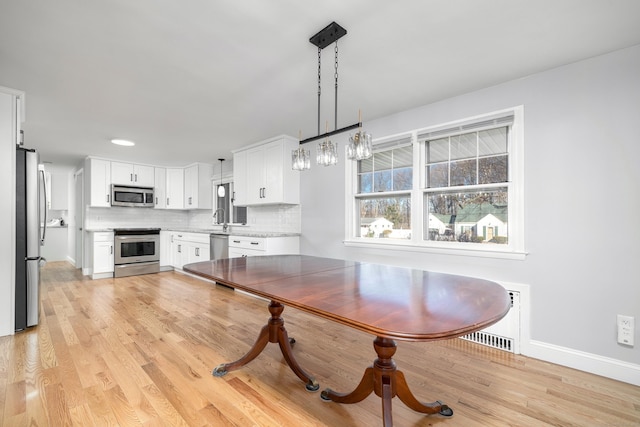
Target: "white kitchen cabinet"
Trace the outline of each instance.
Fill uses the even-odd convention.
[[[245,149],[234,152],[234,180],[237,184],[240,180],[240,187],[236,187],[236,205],[300,204],[300,195],[299,171],[291,170],[291,151],[297,149],[299,144],[297,140],[291,137],[283,135],[251,146]],[[240,165],[236,172],[236,160],[238,160]],[[240,194],[244,188],[246,195]],[[242,156],[246,156],[242,165]]]
[[[166,179],[166,168],[158,167],[154,167],[154,178],[155,182],[154,189],[154,198],[155,196],[154,207],[156,209],[165,209],[167,200],[166,197],[166,188],[167,184]]]
[[[210,254],[209,233],[173,232],[173,266],[178,269],[182,269],[184,265],[202,261],[206,261],[210,259]]]
[[[229,238],[229,258],[239,257],[272,255],[287,254],[299,254],[299,236],[262,237],[254,237],[231,235]]]
[[[109,277],[113,277],[114,267],[114,232],[93,232],[92,235],[92,279],[96,279]]]
[[[169,268],[173,266],[172,256],[172,238],[174,233],[170,231],[160,230],[160,257],[159,261],[161,270],[171,269]]]
[[[111,180],[112,184],[147,187],[153,187],[155,179],[153,166],[142,165],[120,162],[111,162]]]
[[[184,168],[166,168],[166,209],[184,209]]]
[[[196,163],[185,168],[184,173],[184,205],[185,209],[212,209],[212,204],[211,180],[213,173],[213,164]]]
[[[233,153],[233,190],[234,194],[232,195],[234,206],[245,206],[247,203],[247,166],[246,164],[247,154],[246,150]]]
[[[87,158],[85,162],[85,179],[89,181],[85,183],[85,187],[89,193],[86,197],[89,205],[93,207],[107,207],[111,206],[111,162],[107,160],[92,158]]]

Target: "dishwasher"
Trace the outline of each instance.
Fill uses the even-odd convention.
[[[210,259],[215,260],[228,258],[229,235],[227,234],[210,233]]]
[[[216,260],[228,258],[228,252],[229,234],[210,233],[210,260]],[[217,286],[221,286],[232,290],[236,290],[234,288],[224,284],[217,282],[216,283]]]

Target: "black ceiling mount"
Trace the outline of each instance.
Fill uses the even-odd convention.
[[[348,33],[345,29],[335,22],[333,22],[320,31],[309,39],[310,43],[316,46],[320,49],[323,49],[332,43],[336,41]]]

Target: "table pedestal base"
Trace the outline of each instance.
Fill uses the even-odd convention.
[[[267,324],[262,329],[256,341],[251,349],[241,358],[234,362],[219,365],[213,369],[212,375],[219,377],[223,376],[228,372],[238,369],[255,359],[264,349],[268,343],[278,343],[282,353],[288,365],[299,378],[306,383],[306,389],[309,391],[315,391],[319,390],[319,385],[315,379],[301,368],[293,356],[291,345],[296,341],[293,338],[289,339],[287,332],[284,326],[284,321],[280,316],[284,309],[283,305],[275,301],[271,301],[268,308],[271,316]]]
[[[338,393],[326,388],[321,394],[323,400],[332,401],[340,403],[356,403],[362,401],[373,392],[382,399],[382,410],[385,427],[392,427],[392,398],[396,396],[410,408],[420,413],[431,414],[437,413],[444,416],[452,416],[453,412],[449,407],[441,402],[423,403],[417,400],[409,389],[403,373],[396,369],[396,365],[392,358],[398,347],[393,339],[377,337],[374,341],[374,348],[378,357],[371,367],[367,368],[358,386],[351,393]]]

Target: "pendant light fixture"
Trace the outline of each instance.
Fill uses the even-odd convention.
[[[372,153],[372,139],[370,134],[363,131],[361,126],[358,131],[354,136],[350,136],[349,141],[347,148],[347,157],[352,160],[362,160],[371,157]],[[359,111],[359,121],[361,124],[361,117]]]
[[[292,169],[295,170],[301,171],[310,169],[310,150],[304,148],[300,145],[298,149],[292,150]],[[301,132],[299,132],[299,140],[301,140]]]
[[[221,177],[220,184],[217,189],[217,193],[218,197],[223,198],[225,197],[226,193],[225,187],[224,186],[222,182],[222,165],[225,160],[224,158],[219,158],[218,160],[220,161],[221,165],[221,169],[220,173]]]
[[[337,124],[338,88],[338,39],[347,34],[346,30],[335,22],[333,22],[310,38],[309,41],[318,48],[318,136],[300,140],[300,147],[292,152],[292,169],[297,170],[306,170],[310,168],[309,151],[302,148],[303,144],[325,138],[323,142],[319,143],[317,149],[317,163],[325,166],[337,164],[337,143],[330,142],[329,137],[354,129],[359,129],[354,137],[350,137],[350,143],[348,147],[348,159],[359,160],[371,157],[371,135],[362,131],[362,125],[360,115],[357,123],[338,129]],[[334,74],[335,82],[334,114],[335,122],[334,131],[328,132],[328,122],[325,134],[320,135],[321,88],[321,54],[323,49],[335,42],[335,70]],[[351,151],[361,153],[357,156],[352,156]],[[368,142],[369,149],[365,149],[367,145],[360,142]]]

